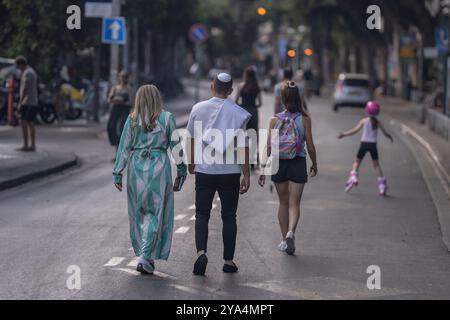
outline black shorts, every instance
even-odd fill
[[[272,182],[277,183],[292,182],[300,184],[305,184],[308,182],[307,163],[306,158],[302,157],[298,157],[294,159],[288,160],[280,159],[279,168],[278,173],[272,176]]]
[[[22,120],[27,121],[34,122],[36,119],[39,108],[38,106],[33,106],[23,105],[21,109],[21,118]]]
[[[378,152],[377,145],[376,143],[362,143],[357,155],[357,159],[359,160],[363,160],[366,154],[369,153],[371,154],[372,160],[377,161],[379,160],[379,156]]]

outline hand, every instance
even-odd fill
[[[266,182],[266,177],[265,175],[261,175],[259,179],[259,185],[262,187],[264,187]]]
[[[195,175],[195,168],[196,168],[195,164],[191,164],[188,166],[188,170],[191,175]]]
[[[248,192],[250,188],[250,175],[245,175],[243,179],[242,180],[240,188],[240,194],[242,195]]]
[[[179,188],[182,176],[181,178],[181,176],[177,176],[177,178],[176,178],[174,183],[173,190],[174,192],[178,192],[180,191]]]
[[[123,190],[123,184],[121,183],[115,183],[114,185],[118,190],[118,191],[122,192]]]
[[[312,165],[310,169],[310,177],[313,178],[317,176],[318,172],[317,165]]]

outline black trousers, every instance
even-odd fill
[[[131,112],[132,107],[128,106],[120,106],[116,105],[118,106],[113,106],[108,123],[107,128],[108,135],[109,139],[111,145],[117,147],[119,146],[123,130],[127,119]]]
[[[224,256],[224,260],[233,260],[235,252],[237,232],[236,212],[238,207],[240,186],[240,174],[222,175],[210,175],[198,173],[196,175],[196,224],[195,224],[197,252],[203,251],[207,252],[208,232],[208,226],[210,218],[212,206],[216,192],[218,192],[221,201],[222,209],[223,232]]]

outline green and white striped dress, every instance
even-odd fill
[[[124,128],[113,173],[115,183],[122,183],[122,175],[128,164],[127,179],[128,211],[130,223],[130,233],[132,245],[136,256],[145,258],[147,260],[168,260],[170,253],[173,233],[174,217],[174,201],[173,184],[170,158],[167,150],[172,150],[179,142],[172,142],[171,137],[176,128],[175,119],[171,113],[163,111],[157,121],[156,128],[151,132],[147,132],[129,116]],[[187,168],[185,164],[177,165],[178,175],[187,176]]]

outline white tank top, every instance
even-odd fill
[[[374,130],[370,118],[368,118],[364,120],[363,134],[362,137],[361,142],[366,143],[377,143],[378,133],[378,127],[375,129]]]

